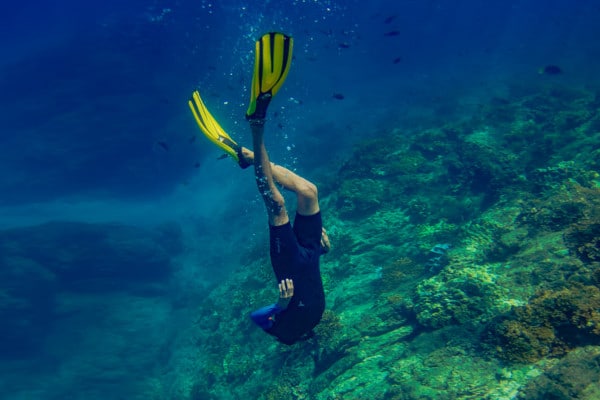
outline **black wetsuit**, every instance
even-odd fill
[[[283,310],[277,305],[268,306],[256,311],[251,315],[252,319],[268,333],[274,336],[281,342],[290,345],[306,337],[312,333],[312,329],[319,323],[325,308],[325,298],[320,271],[319,258],[322,253],[321,248],[322,221],[320,212],[310,216],[296,215],[293,226],[289,223],[279,226],[270,226],[270,253],[272,266],[278,283],[285,279],[293,279],[294,294],[287,308]]]

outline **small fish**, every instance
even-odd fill
[[[281,123],[279,123],[278,122],[277,127],[282,130],[284,127],[285,126]]]
[[[391,37],[400,35],[400,31],[394,30],[393,31],[389,31],[385,33],[384,32],[384,36]]]
[[[169,151],[169,147],[167,143],[163,141],[158,141],[156,144],[161,147],[166,151]]]
[[[343,94],[339,93],[334,93],[332,97],[339,100],[342,100],[346,97]]]
[[[545,67],[541,68],[538,72],[539,74],[554,75],[558,75],[563,73],[562,69],[556,65],[546,65]]]
[[[223,154],[217,158],[217,160],[221,160],[224,159],[228,157],[228,154]]]
[[[195,162],[197,163],[194,163],[193,167],[195,168],[199,168],[200,167],[200,163],[199,162]]]
[[[392,60],[393,64],[397,64],[401,62],[402,62],[403,58],[402,60],[402,57],[398,57]]]
[[[194,143],[196,139],[196,135],[192,135],[194,136],[190,136],[188,140],[190,144],[191,143]]]
[[[350,48],[350,44],[349,44],[346,42],[341,42],[343,43],[339,43],[338,47],[344,49]]]
[[[397,17],[397,15],[392,15],[385,18],[384,22],[385,24],[389,24],[394,21]]]

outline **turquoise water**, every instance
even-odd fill
[[[600,281],[598,234],[600,52],[597,22],[600,5],[593,1],[373,1],[269,1],[260,3],[186,1],[6,4],[0,18],[0,250],[0,398],[13,399],[390,398],[597,398],[599,335],[596,291]],[[249,98],[255,39],[273,29],[294,36],[294,59],[287,81],[270,106],[266,140],[272,159],[319,184],[325,226],[329,228],[335,250],[321,260],[329,312],[320,343],[283,348],[250,324],[247,312],[277,298],[268,263],[266,217],[250,171],[240,171],[200,134],[186,104],[192,90],[199,89],[209,109],[227,132],[244,146],[251,143],[244,116]],[[554,310],[565,297],[585,323],[552,323],[543,317],[531,334],[534,317]],[[576,389],[542,392],[539,387],[566,387],[563,369],[583,377]],[[530,342],[517,344],[507,332],[517,324]],[[585,301],[570,293],[591,293]]]

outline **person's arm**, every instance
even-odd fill
[[[280,296],[278,302],[261,308],[251,313],[250,317],[257,325],[263,329],[269,329],[273,325],[276,315],[286,309],[294,293],[293,281],[290,278],[282,281],[278,284]]]

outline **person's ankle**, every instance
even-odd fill
[[[247,163],[253,163],[254,161],[254,154],[251,150],[244,147],[242,147],[241,151],[241,155]]]
[[[265,125],[266,119],[264,118],[249,118],[248,121],[251,127],[253,128],[257,127],[256,128],[262,127]]]

